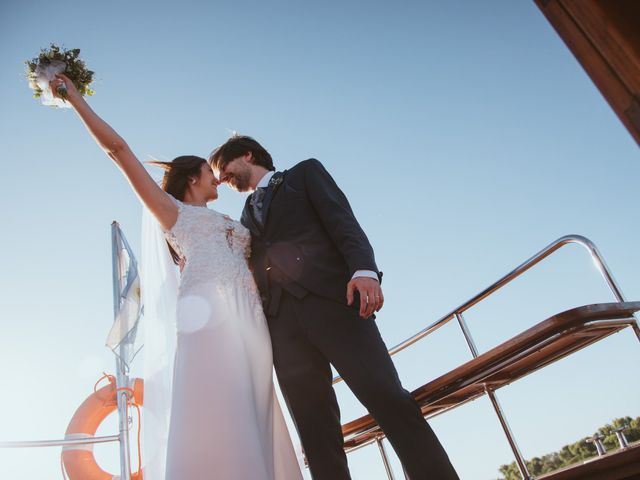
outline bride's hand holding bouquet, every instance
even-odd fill
[[[76,109],[79,102],[84,102],[84,99],[74,84],[67,76],[61,73],[55,75],[55,78],[49,82],[49,85],[52,93],[55,98],[59,98],[67,102]]]

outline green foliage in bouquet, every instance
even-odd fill
[[[66,67],[63,73],[73,82],[75,86],[82,95],[92,96],[95,92],[89,88],[93,80],[94,72],[87,69],[84,61],[79,58],[80,49],[74,49],[68,50],[60,47],[52,43],[49,49],[41,49],[40,54],[31,60],[25,62],[27,69],[27,78],[31,87],[34,92],[34,98],[38,98],[42,95],[42,91],[36,82],[36,70],[39,65],[45,66],[55,61],[65,62]],[[65,98],[64,91],[59,91],[60,96]]]

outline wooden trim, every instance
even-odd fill
[[[630,92],[640,92],[640,78],[638,74],[640,70],[640,61],[635,55],[627,37],[616,27],[612,20],[611,15],[600,2],[579,0],[560,0],[565,10],[573,19],[576,24],[602,58],[608,63],[612,72],[626,88]]]
[[[598,0],[534,0],[537,5],[582,66],[636,141],[640,146],[640,122],[634,106],[640,96],[640,56],[638,44],[640,39],[637,35],[622,27],[625,8],[635,12],[636,5],[624,0],[617,0],[613,2],[605,2]]]
[[[420,406],[425,416],[431,416],[461,405],[485,394],[487,389],[496,390],[545,366],[627,327],[635,322],[632,314],[640,310],[640,302],[616,302],[582,306],[557,314],[415,390],[411,393]],[[382,432],[371,415],[367,414],[342,426],[347,451],[363,444]]]

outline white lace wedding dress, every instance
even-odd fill
[[[247,265],[250,243],[250,232],[238,222],[208,208],[178,203],[179,211],[177,222],[165,236],[177,253],[187,259],[180,281],[176,311],[177,339],[167,453],[166,480],[191,479],[242,480],[300,480],[302,475],[282,413],[274,391],[271,344],[256,285]]]

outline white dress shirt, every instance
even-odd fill
[[[359,277],[366,277],[374,279],[379,282],[379,279],[377,273],[373,271],[367,270],[358,270],[353,274],[352,279]],[[264,188],[268,187],[269,182],[275,172],[273,171],[269,171],[261,178],[255,188]]]

